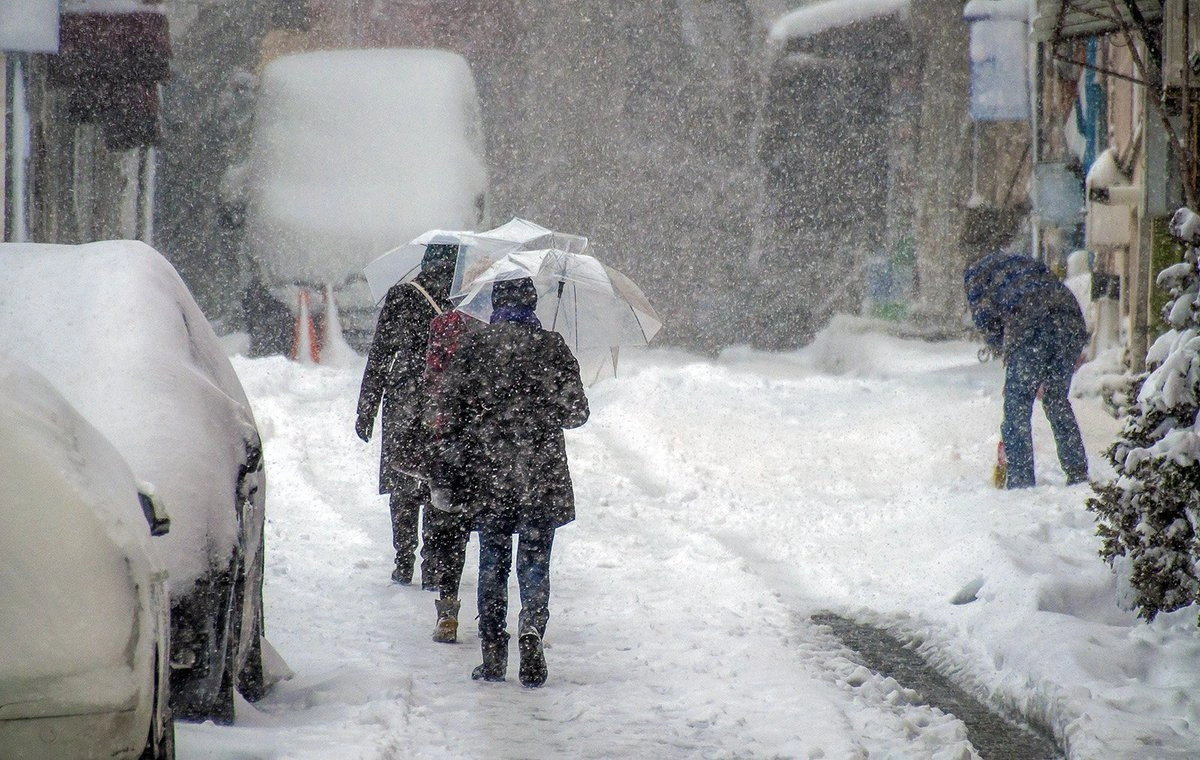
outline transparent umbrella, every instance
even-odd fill
[[[537,287],[538,301],[536,312],[544,328],[560,333],[579,362],[585,381],[593,382],[616,368],[618,348],[648,345],[661,327],[661,321],[642,291],[626,276],[588,255],[555,249],[510,252],[499,258],[472,281],[457,309],[486,323],[491,317],[491,291],[493,282],[529,277]]]
[[[553,249],[571,253],[582,253],[589,241],[583,236],[554,231],[527,220],[516,217],[498,227],[477,233],[473,237],[470,245],[460,249],[450,293],[452,299],[464,295],[470,288],[473,281],[489,267],[506,254],[521,250]]]
[[[399,282],[410,280],[419,273],[423,256],[427,245],[434,244],[463,245],[464,239],[472,234],[465,231],[429,230],[411,241],[388,251],[366,265],[363,270],[373,301],[377,304],[382,301],[392,286]]]
[[[426,232],[409,242],[387,251],[368,264],[363,270],[374,302],[379,304],[393,285],[414,278],[419,271],[426,246],[432,244],[458,245],[459,251],[450,296],[456,298],[463,295],[471,281],[493,263],[507,253],[520,250],[553,248],[579,254],[587,245],[587,237],[553,231],[530,221],[515,217],[504,225],[482,232],[433,229]]]

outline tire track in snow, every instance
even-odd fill
[[[1056,760],[1065,756],[1044,727],[1023,725],[980,701],[932,667],[909,646],[881,627],[825,610],[814,610],[812,600],[801,598],[801,593],[777,591],[797,588],[785,566],[762,555],[740,537],[724,535],[717,538],[733,552],[745,558],[750,572],[758,575],[791,605],[803,638],[797,650],[846,689],[855,691],[874,710],[895,715],[898,730],[919,735],[932,729],[932,735],[920,737],[923,744],[945,740],[947,745],[930,757],[979,757],[988,760]],[[925,714],[927,710],[956,725],[956,731],[947,731],[943,721]],[[878,727],[864,721],[863,728],[874,731]],[[873,737],[868,732],[863,741],[869,745]]]

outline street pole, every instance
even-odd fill
[[[23,242],[28,239],[27,208],[28,193],[27,160],[29,152],[30,124],[26,89],[27,53],[5,53],[5,153],[5,210],[4,241]]]
[[[15,147],[15,118],[14,87],[16,74],[15,69],[15,53],[3,54],[5,71],[4,82],[4,137],[3,228],[3,241],[12,241],[14,224],[13,213],[15,198],[14,185],[16,172],[15,167],[18,157]]]

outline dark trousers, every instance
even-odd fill
[[[393,544],[396,554],[396,564],[412,568],[415,560],[415,554],[418,547],[418,527],[421,522],[422,511],[427,516],[421,528],[421,570],[423,585],[428,585],[426,580],[429,576],[428,550],[431,543],[428,515],[432,510],[428,485],[425,481],[413,477],[397,476],[397,482],[389,496],[393,535]]]
[[[425,538],[425,567],[430,568],[430,579],[440,592],[443,599],[458,597],[461,578],[464,566],[472,521],[462,513],[445,512],[431,507],[426,511],[424,524]]]
[[[478,591],[479,633],[482,640],[493,641],[505,638],[508,603],[508,579],[513,560],[513,529],[509,526],[485,523],[480,528],[480,551]],[[532,628],[543,636],[549,618],[550,574],[550,559],[554,533],[554,528],[517,528],[518,544],[516,556],[516,568],[521,604],[519,632]]]
[[[1054,435],[1059,460],[1069,483],[1087,480],[1088,466],[1081,434],[1068,396],[1071,380],[1080,351],[1077,341],[1055,323],[1037,327],[1034,333],[1007,354],[1004,393],[1004,415],[1001,429],[1007,466],[1006,488],[1030,487],[1035,484],[1031,420],[1034,403],[1039,386],[1042,390],[1042,406]]]

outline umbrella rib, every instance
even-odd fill
[[[643,337],[643,339],[648,346],[650,338],[646,336],[646,332],[641,320],[637,315],[637,312],[631,306],[630,309],[635,317],[635,321],[638,325]]]

